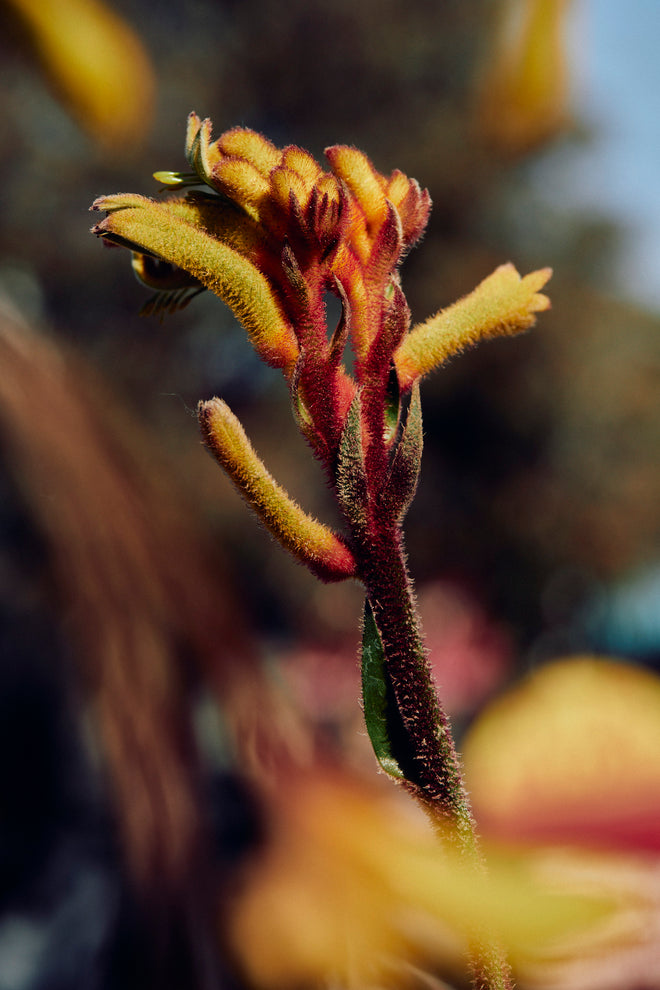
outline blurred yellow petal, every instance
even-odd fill
[[[500,23],[496,34],[491,62],[486,68],[480,90],[479,117],[481,130],[488,141],[511,153],[524,152],[552,136],[567,124],[568,85],[563,31],[570,0],[508,0],[502,6]]]
[[[539,292],[551,276],[551,270],[546,268],[521,277],[512,264],[506,264],[499,267],[469,294],[424,322],[414,327],[395,352],[395,364],[402,388],[409,388],[412,383],[467,347],[489,338],[514,335],[527,329],[535,323],[535,313],[549,308],[549,299]]]
[[[565,660],[541,668],[486,709],[467,736],[463,749],[466,777],[478,823],[486,835],[514,841],[572,843],[585,846],[660,851],[660,678],[651,672],[622,662],[585,657]]]
[[[151,120],[154,90],[154,80],[150,61],[138,37],[124,21],[100,0],[6,0],[25,25],[43,69],[57,92],[86,130],[101,144],[117,153],[139,140]]]

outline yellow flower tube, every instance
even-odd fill
[[[407,390],[417,380],[445,362],[448,358],[483,340],[500,336],[512,336],[534,325],[536,313],[550,307],[549,299],[539,291],[551,277],[551,269],[545,267],[522,278],[511,263],[499,267],[469,294],[422,323],[414,327],[395,352],[394,359],[401,387]]]
[[[338,535],[306,513],[274,480],[254,450],[239,421],[224,401],[216,398],[199,404],[198,411],[200,426],[205,444],[265,526],[288,551],[323,580],[332,581],[342,580],[356,575],[356,565],[351,551]]]
[[[267,363],[291,372],[298,357],[298,347],[293,331],[284,316],[268,279],[240,252],[210,233],[205,227],[181,216],[181,211],[189,209],[179,201],[159,203],[133,193],[98,198],[91,208],[107,212],[107,218],[92,229],[97,235],[141,252],[146,251],[186,271],[230,306],[248,333],[255,349]]]

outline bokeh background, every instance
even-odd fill
[[[0,300],[1,310],[0,479],[0,989],[212,986],[239,980],[217,951],[217,906],[264,825],[243,767],[279,760],[279,750],[322,746],[362,766],[356,663],[361,597],[355,585],[320,586],[264,535],[200,445],[194,411],[197,400],[219,394],[238,412],[264,461],[304,507],[326,518],[332,511],[322,477],[295,430],[281,378],[259,363],[227,309],[207,293],[163,320],[138,315],[145,298],[123,254],[91,238],[89,206],[98,195],[122,191],[158,194],[152,171],[183,168],[184,123],[190,109],[213,119],[216,133],[239,123],[321,155],[326,144],[351,143],[365,150],[381,173],[398,167],[430,190],[434,205],[426,238],[405,262],[402,282],[418,321],[467,292],[501,262],[511,259],[521,271],[552,265],[552,309],[526,337],[492,342],[455,360],[424,384],[425,454],[420,489],[407,523],[408,547],[436,674],[459,731],[491,694],[526,670],[564,653],[619,654],[654,667],[660,661],[659,462],[660,298],[658,64],[660,13],[652,0],[624,7],[608,0],[333,0],[185,0],[171,5],[119,0],[107,8],[86,0],[6,0],[0,7]]]

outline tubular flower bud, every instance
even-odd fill
[[[351,551],[339,536],[304,512],[273,479],[254,450],[239,421],[223,401],[217,398],[199,405],[199,417],[204,443],[229,476],[236,487],[265,526],[282,545],[324,581],[336,581],[356,576],[356,565]]]
[[[248,333],[257,351],[267,363],[286,368],[294,365],[298,352],[295,337],[265,276],[244,254],[197,223],[181,215],[186,202],[158,203],[136,195],[119,195],[96,199],[92,209],[104,211],[109,215],[92,230],[106,240],[130,247],[138,253],[147,252],[168,263],[182,269],[207,288],[212,290],[230,306]]]

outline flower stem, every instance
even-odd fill
[[[397,526],[393,526],[357,550],[361,574],[384,647],[387,673],[400,722],[393,741],[398,761],[405,775],[407,786],[423,804],[436,824],[446,833],[449,824],[466,851],[476,849],[473,821],[448,718],[441,706],[432,680],[416,606],[412,582],[406,566],[401,532]]]
[[[369,603],[382,640],[388,691],[391,702],[388,728],[393,755],[403,774],[402,784],[423,806],[443,839],[455,841],[469,866],[479,871],[484,869],[469,799],[463,783],[460,762],[454,743],[449,720],[438,699],[425,649],[412,580],[407,569],[402,534],[398,525],[392,525],[374,537],[373,533],[355,549]],[[512,990],[511,974],[504,954],[486,933],[475,932],[470,951],[473,990]]]

